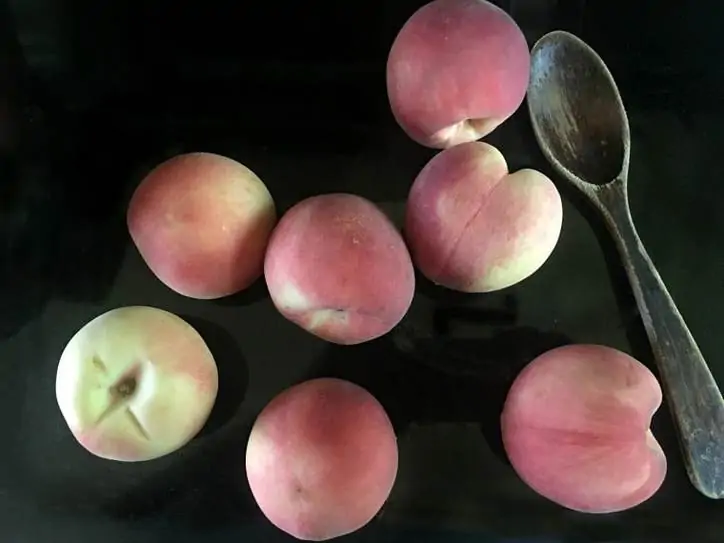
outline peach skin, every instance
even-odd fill
[[[166,455],[180,448],[192,439],[203,427],[215,402],[218,388],[218,374],[214,358],[201,337],[189,324],[173,314],[151,307],[131,306],[111,310],[90,321],[75,334],[62,352],[56,374],[56,397],[61,412],[73,435],[86,450],[101,458],[127,462],[146,461]]]
[[[296,204],[281,219],[271,238],[265,261],[265,278],[274,305],[288,319],[309,332],[328,341],[341,344],[357,344],[384,335],[399,323],[411,305],[415,286],[414,270],[404,241],[392,222],[369,200],[350,194],[327,194],[309,198]]]
[[[322,541],[342,536],[358,530],[372,520],[386,502],[395,482],[398,465],[398,453],[396,437],[390,421],[382,406],[370,393],[355,384],[337,379],[323,378],[304,382],[281,393],[263,409],[252,428],[246,451],[246,470],[253,496],[264,515],[278,528],[300,540]]]
[[[548,351],[529,364],[517,378],[508,394],[501,419],[504,446],[512,465],[522,480],[541,495],[569,509],[591,513],[610,513],[632,508],[650,498],[661,486],[667,471],[666,457],[650,430],[651,418],[661,405],[662,395],[660,385],[652,373],[637,360],[612,348],[596,345],[570,345]]]
[[[127,221],[130,234],[141,255],[154,274],[172,290],[191,298],[212,299],[230,295],[245,289],[262,275],[264,255],[269,237],[276,221],[276,213],[273,199],[263,182],[247,167],[231,159],[208,153],[192,153],[175,157],[161,164],[148,174],[135,191],[128,207]]]
[[[541,173],[527,168],[510,174],[504,156],[494,147],[482,142],[470,142],[440,152],[428,162],[414,181],[407,202],[404,234],[414,262],[423,275],[435,283],[454,290],[475,293],[495,291],[511,286],[530,276],[544,264],[556,246],[562,226],[562,204],[560,196],[553,182]]]
[[[525,37],[513,19],[503,9],[483,0],[435,0],[418,9],[405,23],[395,39],[388,56],[387,69],[387,91],[392,112],[399,125],[414,140],[424,146],[443,149],[462,143],[478,140],[491,132],[519,108],[525,96],[530,76],[530,53]]]

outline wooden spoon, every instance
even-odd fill
[[[627,182],[630,153],[630,131],[627,116],[617,87],[607,67],[593,49],[569,32],[556,31],[543,36],[532,48],[531,77],[527,100],[535,136],[546,158],[563,177],[584,193],[602,214],[619,250],[637,302],[659,370],[666,395],[677,429],[689,478],[700,492],[710,498],[724,498],[724,399],[697,345],[636,232],[631,216],[627,194]]]

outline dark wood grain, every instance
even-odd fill
[[[628,172],[631,149],[629,124],[620,94],[611,74],[599,56],[580,39],[566,32],[556,31],[546,35],[533,46],[531,80],[528,93],[528,106],[535,135],[545,157],[562,176],[585,194],[603,215],[619,250],[658,366],[666,398],[676,425],[688,475],[695,488],[709,498],[724,498],[724,399],[703,356],[636,231],[630,211],[627,194]]]

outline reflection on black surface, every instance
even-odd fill
[[[441,301],[436,306],[433,313],[432,324],[434,332],[443,338],[452,333],[454,326],[458,324],[480,326],[481,331],[493,326],[497,327],[514,325],[518,320],[518,299],[514,296],[509,294],[504,296],[502,307],[498,308],[490,307],[481,308],[475,304],[476,296],[467,295],[467,300],[460,299],[458,303],[451,303],[452,299],[447,303]]]
[[[519,370],[540,352],[568,342],[566,325],[583,335],[621,346],[649,364],[650,350],[615,247],[598,216],[577,192],[558,182],[565,201],[574,203],[563,230],[580,250],[592,239],[584,222],[568,220],[580,210],[599,240],[612,284],[596,273],[599,262],[579,268],[574,257],[545,264],[552,284],[534,279],[503,293],[477,296],[454,293],[418,278],[418,298],[432,306],[422,320],[412,315],[387,337],[352,348],[322,345],[297,335],[293,356],[269,360],[269,342],[284,344],[288,336],[267,338],[265,331],[294,334],[269,307],[263,279],[242,294],[207,303],[181,299],[166,290],[144,304],[171,304],[195,326],[218,358],[221,391],[207,430],[178,452],[147,463],[123,464],[96,459],[78,447],[58,412],[53,393],[56,352],[43,351],[53,327],[42,310],[95,313],[145,292],[161,292],[135,281],[157,281],[147,270],[118,278],[120,259],[130,246],[125,226],[126,199],[149,168],[177,153],[202,150],[224,154],[247,164],[268,184],[281,212],[307,195],[343,189],[401,209],[413,178],[433,153],[410,142],[391,119],[384,91],[385,52],[399,27],[422,2],[404,1],[351,4],[247,4],[241,9],[255,11],[239,25],[219,1],[188,7],[162,2],[11,1],[30,75],[11,79],[25,85],[11,128],[24,134],[22,145],[0,153],[0,356],[6,432],[0,469],[14,473],[0,482],[3,540],[143,542],[228,541],[275,541],[284,539],[262,518],[249,493],[244,470],[244,450],[256,409],[295,377],[338,376],[359,383],[380,398],[409,447],[415,486],[433,477],[428,504],[397,504],[389,513],[406,522],[431,521],[475,528],[474,540],[491,535],[551,534],[558,541],[661,541],[691,538],[698,542],[721,541],[720,504],[697,496],[684,476],[670,419],[664,409],[654,419],[654,431],[670,458],[670,474],[659,496],[631,512],[600,517],[573,514],[523,492],[503,460],[497,428],[502,399]],[[501,2],[519,14],[531,9],[529,35],[562,27],[577,33],[594,46],[613,70],[632,119],[633,137],[631,189],[657,219],[640,223],[644,241],[664,255],[659,268],[689,306],[689,317],[714,370],[721,373],[717,328],[701,316],[721,301],[719,233],[721,163],[716,155],[721,123],[703,96],[724,97],[716,80],[718,33],[700,30],[721,24],[712,14],[724,4],[689,3],[667,14],[652,2],[552,2]],[[483,485],[434,477],[437,467],[426,439],[442,426],[449,440],[434,451],[453,455],[471,445],[466,422],[477,427],[499,458],[476,472],[467,464],[453,474],[490,476]],[[485,140],[503,151],[511,170],[531,166],[558,180],[536,148],[524,107]],[[581,314],[565,304],[532,312],[577,277],[578,296],[614,289],[619,306],[592,308],[589,323],[572,322]],[[421,536],[396,535],[393,519],[361,533],[349,541],[428,541]],[[9,43],[8,18],[0,8],[0,48]],[[598,317],[625,327],[632,348]],[[680,111],[705,110],[698,120],[681,120]],[[667,121],[657,124],[651,105],[661,107]],[[673,244],[685,264],[677,265],[666,248]],[[457,537],[443,534],[428,540],[454,542]],[[650,162],[652,175],[632,175]],[[261,537],[244,538],[247,529],[260,529]],[[51,537],[31,537],[48,525]],[[584,225],[585,231],[571,233],[570,224]],[[649,155],[640,152],[649,135]],[[430,433],[412,431],[425,424]]]
[[[222,307],[240,307],[256,303],[269,297],[267,286],[262,274],[250,287],[240,292],[210,301],[210,302]]]
[[[518,327],[501,332],[487,339],[461,339],[427,338],[412,341],[413,349],[405,352],[411,359],[428,367],[428,392],[432,392],[436,386],[443,397],[441,405],[452,405],[451,418],[446,417],[444,408],[427,403],[427,417],[422,417],[421,422],[452,421],[478,421],[491,449],[503,460],[507,462],[500,431],[500,417],[507,394],[515,379],[525,366],[538,356],[551,349],[572,343],[565,335],[553,332],[542,332],[530,327]],[[465,411],[472,408],[477,417],[472,418]],[[462,418],[454,414],[465,414]],[[458,411],[464,406],[463,412]]]
[[[511,328],[485,339],[460,339],[440,337],[415,337],[409,326],[403,322],[389,337],[353,347],[330,346],[321,360],[314,366],[309,378],[328,376],[350,380],[369,390],[385,407],[399,436],[403,435],[410,424],[425,424],[441,422],[477,423],[494,452],[506,461],[500,436],[500,416],[505,398],[515,378],[525,365],[547,350],[570,343],[569,339],[562,334],[541,332],[529,327]]]

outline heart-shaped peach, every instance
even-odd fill
[[[480,142],[470,142],[444,150],[431,159],[418,175],[410,191],[406,210],[405,235],[414,263],[427,278],[440,285],[463,292],[488,292],[502,289],[518,283],[538,270],[551,254],[559,238],[562,224],[562,204],[560,196],[553,182],[537,170],[525,169],[510,174],[504,157],[494,146]]]
[[[635,359],[612,348],[595,345],[570,345],[548,351],[529,364],[517,378],[508,394],[501,419],[503,441],[508,457],[519,476],[534,490],[551,500],[570,509],[592,513],[603,513],[619,511],[633,507],[648,499],[660,488],[667,470],[666,457],[650,430],[651,418],[661,405],[662,395],[660,385],[652,373]]]

